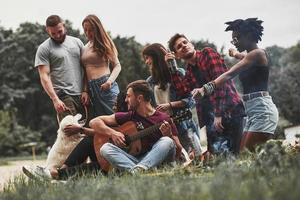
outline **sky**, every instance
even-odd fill
[[[135,36],[135,39],[142,44],[158,42],[166,45],[169,38],[176,33],[182,33],[192,40],[207,40],[216,44],[219,49],[222,45],[226,49],[230,48],[231,32],[224,32],[225,26],[224,22],[239,19],[245,19],[251,17],[257,17],[264,21],[263,25],[265,29],[263,37],[263,41],[259,43],[259,47],[266,47],[276,45],[286,48],[295,45],[300,39],[300,0],[294,0],[222,0],[216,1],[198,0],[150,0],[148,1],[140,0],[48,0],[1,0],[0,15],[0,26],[8,28],[16,29],[20,23],[26,22],[39,23],[44,24],[47,17],[52,14],[58,14],[64,19],[68,19],[73,23],[73,27],[79,29],[83,32],[81,25],[83,18],[89,14],[95,14],[99,17],[107,31],[110,31],[113,37],[119,35],[123,37],[128,37]]]

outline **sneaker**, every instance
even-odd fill
[[[28,178],[38,180],[52,180],[52,177],[49,170],[43,167],[39,166],[31,167],[27,166],[23,166],[22,169],[23,172]]]
[[[142,167],[144,166],[137,165],[136,166],[132,168],[129,172],[134,175],[140,174],[146,171],[146,168]]]
[[[56,179],[52,180],[51,179],[50,183],[55,184],[65,184],[68,182],[65,180],[54,180]]]

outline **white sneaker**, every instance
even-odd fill
[[[23,173],[28,177],[32,179],[39,180],[52,180],[52,177],[50,173],[49,169],[47,169],[43,167],[39,166],[31,167],[27,166],[23,166],[22,169]]]

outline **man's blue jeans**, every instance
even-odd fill
[[[100,150],[100,154],[114,167],[121,170],[125,170],[130,172],[138,167],[142,168],[146,170],[150,168],[155,167],[159,165],[164,162],[170,162],[174,160],[176,152],[175,142],[169,137],[161,137],[153,146],[151,150],[140,156],[135,157],[127,153],[120,148],[111,143],[107,143],[102,146]]]

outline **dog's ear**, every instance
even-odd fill
[[[74,118],[77,123],[82,117],[83,116],[79,113],[75,115]]]

